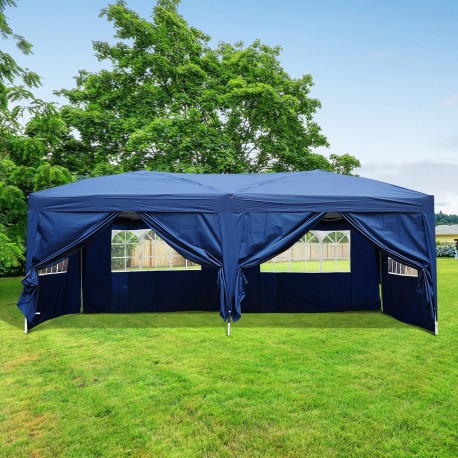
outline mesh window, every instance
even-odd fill
[[[67,273],[68,265],[68,258],[67,258],[62,261],[53,265],[39,270],[38,273],[39,275],[43,275],[58,274]]]
[[[388,273],[394,275],[409,276],[414,277],[418,277],[418,271],[414,268],[405,265],[389,257],[388,258]]]
[[[148,229],[141,229],[128,231],[118,230],[112,230],[111,259],[111,272],[130,271],[161,270],[191,270],[201,269],[200,265],[188,260],[179,254],[154,232]]]
[[[336,231],[320,231],[316,230],[309,232],[299,240],[289,249],[261,265],[261,272],[308,272],[312,273],[329,272],[350,272],[350,230]]]

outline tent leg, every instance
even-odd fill
[[[228,319],[227,328],[227,336],[230,337],[230,328],[231,324],[230,322],[230,318]]]
[[[84,313],[83,296],[83,248],[81,248],[80,253],[80,313]]]
[[[28,328],[27,319],[28,318],[24,317],[24,333],[27,334],[28,334]]]
[[[379,250],[379,268],[380,286],[380,291],[381,307],[381,311],[383,314],[383,280],[382,261],[382,254]]]
[[[438,323],[439,322],[435,321],[435,335],[438,335]]]

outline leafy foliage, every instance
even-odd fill
[[[177,12],[178,1],[160,0],[154,9],[152,23],[140,17],[121,0],[109,6],[100,14],[115,25],[117,42],[113,45],[105,42],[94,42],[94,50],[99,61],[109,61],[111,69],[93,73],[81,71],[76,79],[77,88],[59,91],[70,102],[60,111],[66,122],[78,135],[68,137],[66,159],[53,153],[53,163],[69,166],[72,171],[91,175],[101,173],[100,164],[109,164],[115,172],[145,169],[168,171],[205,173],[233,173],[323,169],[349,173],[360,164],[354,157],[333,155],[331,161],[311,149],[329,145],[313,118],[321,103],[309,95],[313,82],[310,74],[298,79],[291,78],[281,66],[278,58],[281,48],[266,46],[257,40],[252,45],[220,43],[214,50],[209,45],[210,37],[189,25]],[[75,158],[73,162],[78,170],[68,163],[69,156]]]
[[[13,83],[18,78],[22,80],[27,87],[38,87],[40,84],[40,79],[38,75],[30,71],[19,66],[10,54],[7,53],[0,50],[0,94],[5,87],[5,82]],[[0,37],[4,39],[10,39],[14,41],[18,49],[24,54],[28,55],[32,53],[32,45],[22,36],[14,33],[8,23],[4,14],[6,7],[15,7],[17,3],[13,0],[0,0]]]
[[[31,192],[73,181],[73,175],[66,169],[60,166],[53,165],[47,161],[48,156],[62,147],[61,139],[68,129],[55,107],[36,98],[29,89],[38,86],[40,82],[38,75],[17,65],[12,56],[0,51],[0,275],[12,274],[23,271],[27,214],[26,197]],[[14,33],[7,22],[4,13],[6,6],[16,6],[13,0],[0,0],[0,35],[5,39],[15,40],[20,51],[30,55],[32,47],[23,37]],[[23,85],[15,84],[19,80]]]
[[[21,265],[24,260],[24,254],[20,244],[12,242],[10,238],[4,233],[0,230],[0,276],[14,274]]]
[[[435,224],[438,225],[445,225],[458,224],[458,215],[454,214],[448,214],[442,213],[442,211],[440,211],[440,212],[435,214]]]
[[[21,267],[21,263],[24,259],[24,250],[23,246],[25,237],[26,222],[27,214],[27,208],[22,191],[17,186],[9,185],[0,180],[0,276],[15,272],[15,268]],[[4,168],[0,166],[0,170]]]
[[[360,161],[353,156],[349,154],[340,155],[332,154],[330,156],[330,160],[332,167],[333,171],[342,174],[354,176],[358,176],[357,174],[353,174],[352,171],[357,168],[361,167]]]
[[[455,257],[457,249],[457,248],[454,244],[450,243],[444,243],[436,245],[436,256],[439,257]]]

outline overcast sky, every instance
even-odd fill
[[[332,147],[318,152],[356,155],[363,164],[359,174],[436,195],[436,211],[458,213],[458,0],[327,0],[320,2],[312,0],[182,0],[179,10],[189,24],[211,35],[214,45],[219,41],[233,42],[241,40],[248,44],[258,38],[266,44],[282,46],[281,63],[294,78],[307,73],[312,74],[315,84],[311,95],[321,100],[322,108],[316,118]],[[36,92],[42,99],[58,101],[52,91],[75,86],[73,78],[81,68],[95,72],[105,64],[96,61],[91,45],[91,40],[112,41],[113,27],[97,14],[109,1],[95,0],[17,0],[17,8],[9,8],[6,13],[16,33],[22,34],[34,44],[34,57],[24,57],[14,52],[16,59],[43,77],[43,87]],[[150,17],[155,0],[127,0],[127,5],[145,17]],[[3,41],[2,48],[12,49]]]

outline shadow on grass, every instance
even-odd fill
[[[49,320],[33,328],[33,332],[49,329],[99,329],[172,328],[217,328],[224,329],[227,325],[220,319],[218,312],[152,312],[154,313],[104,314],[80,314],[66,315]],[[302,328],[307,329],[320,328],[337,329],[341,328],[380,329],[387,329],[402,328],[405,324],[388,315],[383,314],[378,311],[360,311],[354,312],[298,313],[245,313],[240,321],[231,325],[235,328]],[[4,322],[15,328],[22,330],[24,322],[21,314],[14,304],[7,304],[0,307],[0,322]]]

